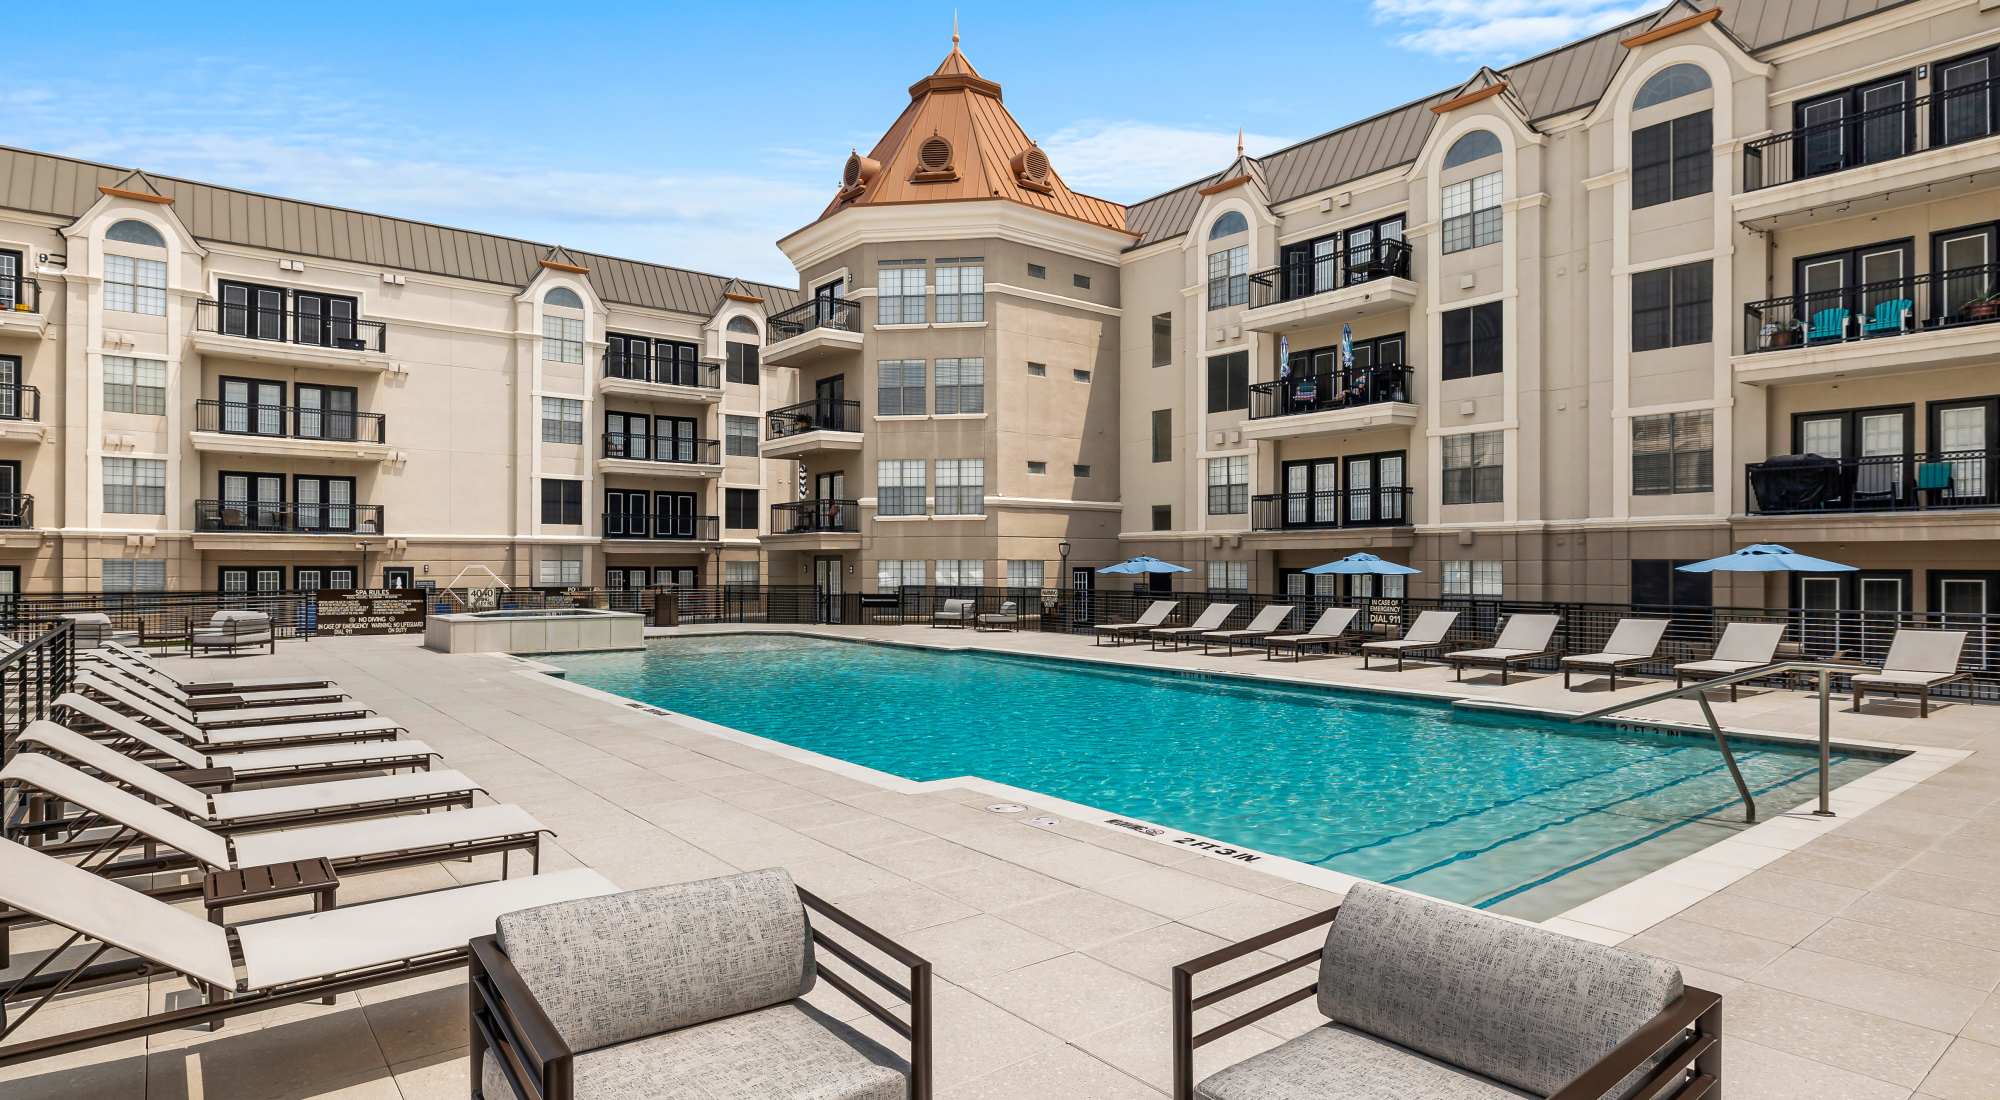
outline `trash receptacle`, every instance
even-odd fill
[[[679,625],[679,607],[678,592],[668,589],[656,593],[653,608],[653,626],[670,627]]]

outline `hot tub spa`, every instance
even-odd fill
[[[431,650],[449,653],[559,653],[640,649],[644,647],[644,617],[633,613],[579,608],[567,609],[511,609],[432,615],[426,620],[425,647]]]

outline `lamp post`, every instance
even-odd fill
[[[1073,580],[1067,566],[1067,561],[1070,555],[1072,547],[1070,542],[1064,540],[1059,543],[1058,549],[1061,561],[1061,571],[1064,582],[1063,586],[1065,590],[1073,588]]]

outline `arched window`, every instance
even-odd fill
[[[1465,134],[1452,145],[1445,156],[1441,167],[1448,169],[1499,154],[1502,150],[1499,138],[1490,131],[1477,130]]]
[[[105,235],[107,240],[156,247],[165,247],[166,243],[161,234],[149,224],[135,220],[127,219],[118,222],[109,227]]]
[[[1633,101],[1633,109],[1642,109],[1711,88],[1711,80],[1704,70],[1693,64],[1682,63],[1669,66],[1650,77],[1641,87]]]
[[[584,308],[584,303],[576,292],[566,287],[557,286],[548,290],[544,297],[545,305],[565,308],[580,309]]]
[[[756,324],[747,317],[737,316],[730,319],[725,327],[728,332],[746,334],[754,336],[758,331]]]
[[[1241,233],[1247,232],[1248,227],[1247,220],[1241,212],[1232,210],[1224,213],[1212,224],[1209,234],[1209,240],[1215,240]]]

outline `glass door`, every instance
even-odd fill
[[[817,475],[814,484],[816,507],[812,521],[815,525],[812,530],[835,531],[843,529],[845,517],[841,512],[845,506],[841,503],[845,498],[845,472],[835,471]]]
[[[21,419],[23,412],[21,374],[21,364],[19,359],[11,356],[0,356],[0,419]]]
[[[844,280],[837,279],[815,288],[814,295],[815,328],[831,326],[837,318],[840,299],[844,298]]]
[[[14,251],[0,251],[0,310],[12,311],[22,299],[21,288],[22,254]]]
[[[1409,523],[1406,504],[1406,457],[1404,452],[1386,452],[1372,455],[1351,456],[1347,460],[1346,523],[1351,526],[1396,525]]]
[[[1906,242],[1858,250],[1857,256],[1858,279],[1857,299],[1853,304],[1858,310],[1861,336],[1892,335],[1908,331],[1917,324],[1912,277],[1912,243]]]
[[[693,587],[696,583],[696,569],[686,566],[666,566],[653,569],[653,581],[655,585],[669,587]]]
[[[1863,412],[1858,418],[1859,462],[1855,480],[1856,506],[1887,508],[1900,507],[1907,503],[1910,443],[1907,432],[1908,416],[1905,411]]]
[[[238,528],[258,530],[278,530],[283,528],[283,476],[275,474],[224,473],[221,478],[220,526],[227,528]]]
[[[1972,401],[1930,404],[1930,452],[1927,460],[1918,468],[1917,488],[1929,494],[1926,503],[1941,507],[1989,506],[1995,502],[1995,478],[2000,472],[2000,409],[2000,397]]]
[[[282,289],[251,284],[224,282],[218,284],[220,301],[219,328],[223,334],[266,340],[281,341],[285,339],[285,295]]]
[[[225,378],[221,380],[222,403],[221,430],[226,433],[280,436],[285,435],[284,383],[247,379]]]
[[[296,433],[299,438],[351,441],[357,439],[356,391],[351,388],[301,384],[296,389]]]
[[[695,535],[695,495],[689,492],[669,491],[654,492],[654,535],[661,538],[692,539]]]
[[[1847,94],[1843,93],[1803,102],[1796,107],[1795,124],[1803,132],[1794,144],[1795,176],[1803,178],[1841,170],[1846,164],[1847,136],[1844,122],[1847,112]]]
[[[1991,225],[1939,234],[1934,237],[1933,276],[1934,284],[1933,319],[1938,323],[1951,324],[2000,318],[2000,309],[1979,306],[1989,301],[2000,286],[1996,284],[1996,230]]]
[[[18,460],[0,462],[0,528],[17,529],[28,526],[25,503],[21,495],[21,464]]]
[[[646,459],[649,453],[650,421],[646,415],[607,412],[605,416],[605,458],[617,458]]]
[[[1933,124],[1936,145],[1949,144],[1985,137],[1995,132],[1994,119],[1996,89],[1991,82],[1995,75],[1995,55],[1991,52],[1940,64],[1936,67]]]
[[[697,461],[696,448],[696,421],[691,418],[667,417],[655,417],[654,425],[655,453],[661,461],[681,463],[693,463]]]
[[[1913,141],[1912,125],[1913,117],[1908,105],[1915,92],[1909,78],[1899,76],[1891,80],[1863,86],[1855,92],[1855,105],[1861,117],[1858,124],[1856,164],[1870,164],[1901,157],[1910,152]]]
[[[1819,656],[1828,656],[1839,649],[1839,628],[1841,613],[1845,605],[1842,580],[1838,577],[1804,575],[1797,578],[1797,613],[1799,621],[1799,636],[1806,652]]]
[[[1338,460],[1329,458],[1285,463],[1282,472],[1284,485],[1282,526],[1304,528],[1337,526],[1339,521]]]
[[[1860,575],[1856,578],[1858,620],[1842,639],[1848,655],[1875,664],[1883,658],[1909,605],[1909,577],[1902,574]]]
[[[1844,340],[1847,330],[1850,256],[1843,254],[1800,261],[1797,269],[1795,323],[1803,326],[1805,339],[1808,343]]]
[[[814,560],[814,580],[819,610],[819,621],[827,623],[838,623],[842,621],[842,594],[843,572],[841,560],[838,556],[816,556]]]

